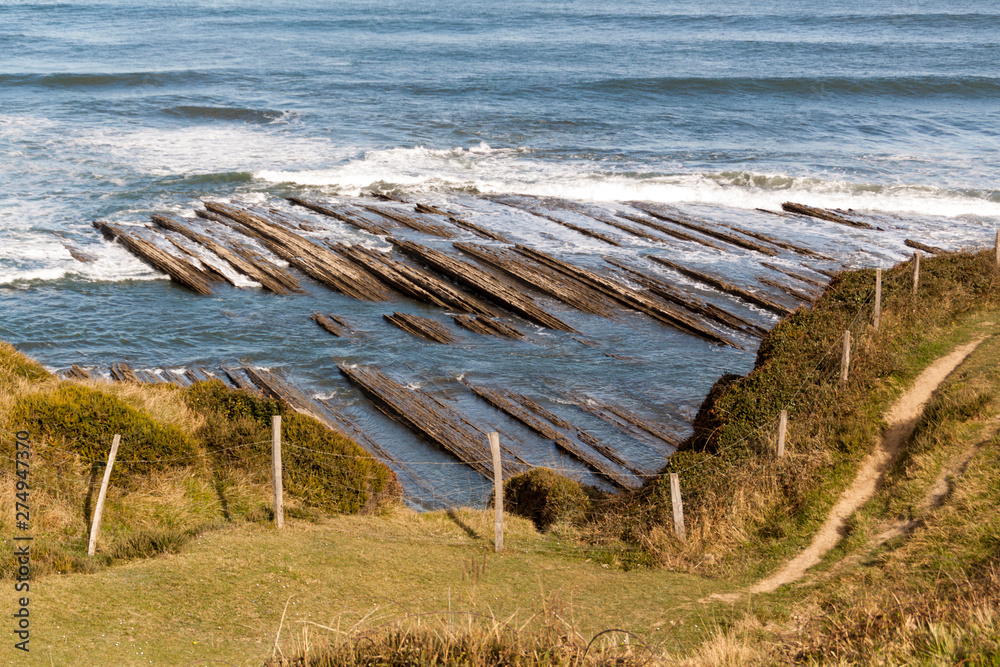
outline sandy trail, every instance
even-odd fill
[[[749,593],[766,593],[799,579],[827,553],[840,539],[846,518],[872,497],[879,482],[911,435],[926,403],[949,374],[976,349],[985,338],[980,338],[954,350],[933,363],[920,374],[912,387],[903,394],[885,415],[887,426],[878,449],[867,457],[862,464],[852,485],[842,495],[815,536],[808,548],[783,566],[780,570],[748,589]]]

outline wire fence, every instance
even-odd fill
[[[284,446],[327,461],[369,460],[373,457],[383,462],[424,493],[411,494],[410,500],[419,506],[444,508],[465,505],[481,506],[488,498],[492,482],[476,474],[458,475],[448,473],[442,485],[440,475],[421,475],[424,471],[453,469],[472,470],[470,464],[492,467],[492,459],[464,460],[388,459],[377,451],[355,453],[318,449],[287,441]],[[816,407],[819,397],[815,392],[809,400],[808,388],[826,380],[836,372],[841,343],[839,339],[830,342],[812,366],[802,377],[783,405],[744,436],[709,453],[698,461],[672,472],[684,477],[728,454],[734,449],[748,446],[754,441],[767,441],[776,430],[781,411],[795,407],[802,411],[808,411]],[[254,440],[177,457],[150,459],[130,459],[126,456],[115,461],[117,466],[144,466],[150,464],[182,464],[268,444],[271,440]],[[849,319],[846,328],[856,340],[869,325],[872,316],[875,288],[873,284]],[[560,465],[554,459],[541,466],[568,477],[579,479],[582,469],[579,465]],[[88,458],[73,450],[46,444],[48,450],[75,457],[84,464],[104,464],[105,460]],[[327,483],[353,493],[366,493],[365,489],[344,485],[341,481],[330,479]],[[660,471],[634,476],[639,482],[660,477]],[[14,437],[15,432],[0,427],[4,434]],[[765,461],[758,464],[758,471],[771,464]]]
[[[755,438],[765,439],[768,435],[776,430],[781,412],[799,404],[800,397],[804,395],[806,388],[815,384],[822,368],[834,366],[831,362],[837,360],[842,343],[839,339],[830,344],[816,363],[802,379],[790,398],[779,408],[772,418],[763,422],[753,431],[742,438],[716,450],[708,457],[687,467],[674,471],[680,475],[688,473],[708,463],[713,459],[720,458],[730,450],[745,446]],[[874,287],[855,312],[847,327],[852,333],[852,337],[856,338],[856,334],[861,328],[862,317],[871,312],[875,293]],[[819,400],[815,398],[801,407],[814,408]],[[832,375],[834,370],[827,371]]]
[[[286,441],[283,445],[293,450],[334,462],[379,458],[388,465],[402,464],[402,471],[440,507],[452,507],[481,503],[491,490],[491,482],[476,475],[448,476],[450,488],[442,489],[424,483],[411,468],[449,469],[456,466],[470,470],[468,461],[418,460],[387,461],[376,454],[338,452],[310,447]],[[781,410],[812,411],[821,399],[817,394],[809,395],[808,388],[818,383],[831,382],[838,369],[837,359],[841,356],[841,339],[829,343],[815,362],[802,376],[797,385],[775,414],[738,440],[728,443],[692,464],[673,471],[686,477],[737,448],[749,446],[753,440],[766,441],[775,432]],[[429,544],[440,546],[467,547],[471,544],[485,546],[493,541],[488,527],[484,526],[478,531],[463,524],[460,515],[453,520],[465,529],[465,537],[456,536],[454,531],[442,534],[384,532],[377,537],[384,543]],[[602,559],[614,558],[614,549],[568,540],[564,542],[521,540],[508,541],[510,550],[526,553]],[[115,465],[124,466],[167,463],[181,464],[205,459],[209,457],[272,444],[271,439],[262,439],[211,449],[186,456],[152,459],[119,459]],[[868,329],[873,311],[874,286],[853,313],[846,326],[856,341]],[[79,452],[45,443],[45,449],[73,457],[85,464],[104,464],[105,460],[84,457]],[[681,605],[674,610],[682,612],[682,620],[701,617],[704,600]],[[338,480],[327,481],[346,492],[367,494],[370,490]],[[555,465],[544,466],[569,477],[579,476],[580,468]],[[330,524],[327,530],[352,537],[356,535],[356,528]],[[773,465],[773,461],[760,460],[751,475]],[[0,433],[16,439],[14,431],[0,427]],[[485,466],[493,466],[492,458],[474,461]]]

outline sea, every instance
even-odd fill
[[[401,299],[379,305],[355,301],[307,280],[303,296],[274,296],[245,284],[203,298],[185,290],[94,229],[95,219],[135,228],[163,211],[190,216],[203,199],[282,207],[290,196],[349,203],[377,192],[458,212],[515,240],[596,268],[608,252],[635,261],[654,251],[748,284],[760,267],[747,254],[655,245],[632,237],[616,249],[483,195],[558,198],[613,212],[635,199],[675,208],[700,219],[738,224],[813,247],[835,260],[828,268],[889,266],[909,257],[908,238],[946,249],[991,247],[1000,218],[1000,5],[984,0],[801,3],[673,0],[506,2],[326,0],[75,0],[0,2],[0,338],[58,372],[78,364],[103,375],[114,361],[153,371],[254,366],[268,369],[350,417],[407,468],[397,470],[412,504],[422,507],[485,503],[488,480],[383,415],[338,374],[337,363],[371,365],[413,389],[427,391],[486,431],[496,429],[528,463],[553,467],[592,484],[602,482],[578,460],[474,398],[459,379],[519,391],[609,443],[636,466],[654,472],[673,450],[630,435],[573,407],[581,396],[611,402],[684,435],[703,398],[719,375],[751,370],[758,340],[745,336],[739,349],[707,343],[632,312],[607,321],[539,297],[539,301],[579,330],[576,337],[510,318],[530,339],[516,343],[458,331],[453,346],[422,341],[388,325],[381,316],[396,310],[449,320],[446,313]],[[877,213],[894,222],[878,233],[766,214],[786,201]],[[334,239],[389,249],[388,241],[299,210]],[[308,320],[316,311],[341,315],[358,335],[335,339]],[[774,315],[747,306],[744,311],[766,329],[777,321]],[[732,303],[701,284],[705,299]]]

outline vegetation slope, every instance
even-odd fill
[[[1000,476],[997,428],[1000,339],[991,336],[941,387],[873,500],[851,517],[841,545],[801,582],[764,596],[739,593],[804,547],[879,438],[886,409],[924,367],[956,345],[996,331],[1000,277],[990,253],[958,254],[926,259],[915,295],[908,262],[884,272],[881,327],[872,327],[874,270],[841,273],[815,307],[786,317],[763,341],[752,373],[720,379],[697,417],[695,432],[658,477],[637,492],[608,497],[544,470],[507,482],[509,505],[532,522],[512,520],[507,554],[490,554],[489,514],[466,511],[417,515],[395,507],[375,516],[323,519],[327,513],[369,511],[399,493],[391,474],[348,442],[266,400],[211,384],[185,390],[57,380],[9,347],[0,348],[0,409],[10,458],[15,428],[32,432],[35,523],[43,572],[92,572],[114,561],[167,551],[177,555],[88,575],[57,578],[58,600],[90,600],[103,580],[116,582],[114,598],[100,608],[101,638],[87,636],[86,645],[100,648],[106,635],[157,648],[160,662],[241,656],[246,664],[352,665],[357,664],[575,665],[586,664],[999,664],[997,638]],[[124,618],[160,619],[147,595],[173,596],[172,577],[194,584],[190,567],[216,575],[214,612],[195,612],[198,630],[214,638],[209,647],[187,643],[183,623],[122,635]],[[269,417],[279,411],[290,425],[301,477],[286,484],[292,496],[290,529],[282,539],[268,526],[267,448]],[[120,477],[113,477],[101,559],[83,557],[94,483],[114,432],[124,435]],[[673,536],[667,472],[680,475],[689,539]],[[776,417],[783,408],[790,414],[786,457],[775,458]],[[853,343],[849,380],[840,386],[841,340],[849,329]],[[261,626],[255,630],[227,623],[227,609],[238,609]],[[72,627],[79,613],[47,610],[50,618]],[[227,528],[197,538],[188,551],[180,546],[202,530],[220,526]],[[4,537],[12,535],[12,507],[4,507]],[[364,590],[371,590],[375,617],[363,611]],[[143,597],[129,592],[137,580],[153,586]],[[49,644],[59,657],[73,656],[71,645]],[[530,580],[539,584],[534,611],[528,605]],[[12,506],[13,479],[6,471],[9,491],[0,501]],[[566,590],[586,602],[553,600]]]
[[[0,445],[5,459],[14,460],[15,432],[27,432],[31,455],[28,477],[34,573],[93,572],[114,562],[175,550],[202,531],[237,523],[269,521],[274,515],[270,483],[272,415],[282,416],[284,479],[290,517],[313,517],[328,513],[353,513],[371,510],[400,496],[400,487],[392,472],[349,439],[304,416],[249,391],[229,389],[216,379],[183,389],[170,385],[147,385],[59,379],[6,343],[0,343],[0,424],[5,432]],[[121,443],[111,475],[97,558],[86,557],[91,519],[114,434],[121,434]],[[0,527],[6,547],[0,560],[0,576],[11,577],[14,565],[10,539],[14,532],[15,472],[10,466],[3,471],[4,490]]]

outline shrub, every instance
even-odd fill
[[[106,461],[115,434],[122,435],[113,476],[119,482],[129,474],[141,473],[175,464],[190,464],[196,452],[193,441],[177,427],[164,425],[112,395],[74,383],[64,382],[49,391],[24,395],[17,400],[11,412],[10,421],[14,428],[27,430],[35,437],[77,453],[86,460]]]
[[[348,438],[327,428],[313,418],[289,411],[278,402],[248,391],[230,389],[218,380],[196,384],[186,390],[185,398],[189,405],[204,416],[204,424],[196,435],[215,456],[216,460],[249,471],[263,479],[269,476],[271,463],[269,441],[272,415],[282,415],[283,475],[286,491],[315,507],[329,511],[351,513],[371,509],[382,500],[401,495],[401,488],[393,472]]]
[[[325,427],[311,417],[293,413],[282,417],[283,441],[284,477],[288,491],[298,496],[310,504],[331,511],[353,513],[374,508],[379,502],[400,495],[401,489],[394,473],[351,440]]]
[[[505,508],[516,514],[532,520],[538,529],[544,531],[557,522],[563,520],[574,522],[580,521],[585,517],[590,505],[590,499],[580,483],[565,477],[547,468],[536,468],[508,479],[504,484],[504,498]]]
[[[231,389],[218,380],[195,383],[184,391],[184,399],[190,407],[202,415],[204,422],[195,435],[215,457],[217,461],[235,465],[245,470],[256,471],[268,471],[270,464],[271,421],[273,416],[282,414],[282,406],[278,401],[267,399],[254,392],[238,389]]]
[[[275,400],[267,399],[256,393],[245,390],[235,390],[228,387],[218,379],[196,383],[185,390],[185,399],[189,406],[203,414],[211,413],[231,421],[247,420],[255,422],[261,427],[270,428],[271,417],[282,413],[281,403]]]

